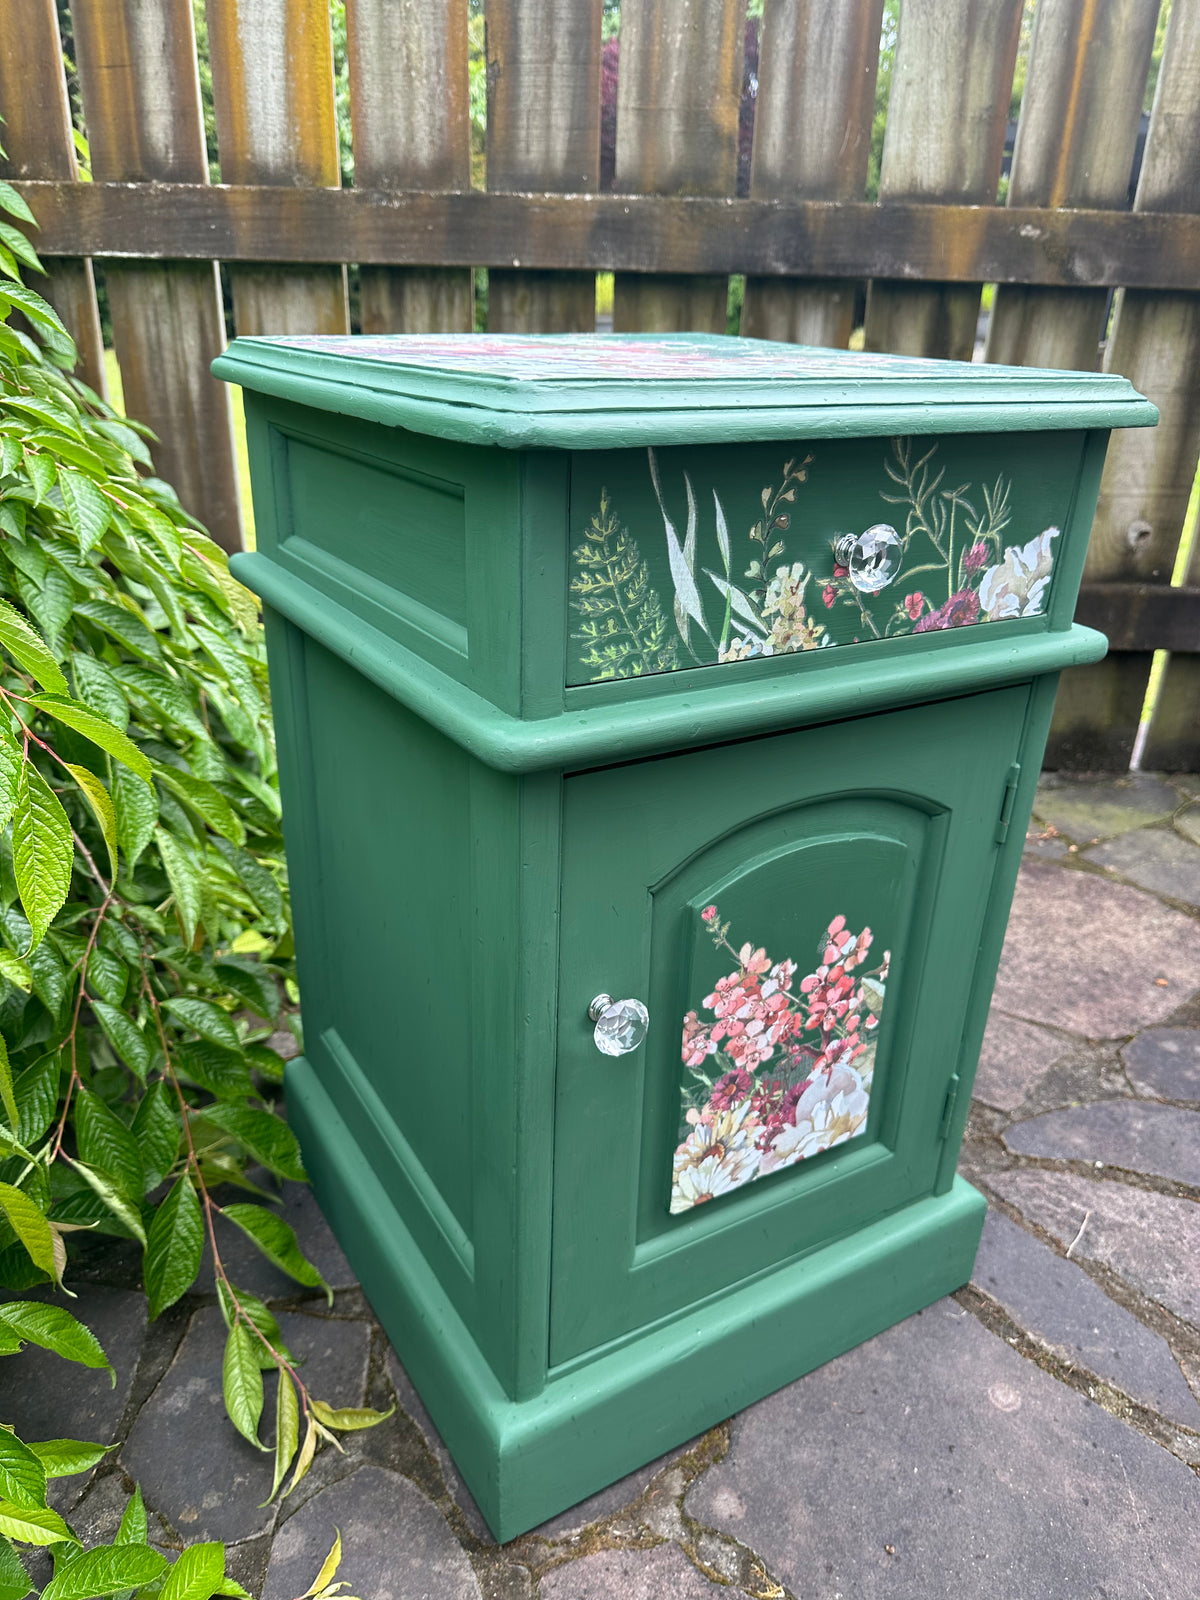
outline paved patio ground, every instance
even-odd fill
[[[81,1257],[76,1307],[116,1359],[119,1384],[30,1351],[0,1371],[0,1416],[27,1437],[119,1439],[121,1448],[89,1478],[63,1483],[60,1507],[83,1536],[109,1537],[136,1476],[164,1548],[216,1537],[232,1543],[231,1572],[262,1600],[292,1600],[306,1589],[339,1526],[350,1593],[367,1600],[700,1600],[731,1591],[764,1600],[939,1600],[1192,1600],[1200,1589],[1200,778],[1046,779],[1028,842],[960,1168],[992,1202],[972,1284],[510,1545],[496,1548],[307,1191],[292,1188],[286,1211],[336,1293],[334,1305],[302,1295],[247,1249],[231,1275],[272,1304],[313,1388],[342,1403],[399,1404],[392,1421],[321,1454],[304,1485],[282,1508],[257,1506],[270,1487],[271,1465],[236,1436],[221,1411],[221,1320],[211,1297],[192,1296],[147,1328],[135,1247],[95,1240]]]

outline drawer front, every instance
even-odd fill
[[[876,1220],[932,1189],[941,1150],[942,1114],[972,991],[995,975],[976,970],[1007,780],[1019,747],[1030,692],[1025,686],[566,779],[554,1185],[551,1360],[562,1362]],[[595,1045],[588,1004],[600,993],[643,1001],[650,1018],[646,1042],[626,1055],[606,1056]]]
[[[571,465],[568,684],[573,686],[754,659],[798,657],[827,648],[1046,616],[1066,541],[1085,435],[1068,432],[923,438],[863,439],[579,454]]]

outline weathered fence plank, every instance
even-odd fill
[[[1009,205],[1125,209],[1159,7],[1157,0],[1039,0],[1007,196]],[[1098,368],[1108,300],[1106,289],[1063,291],[1000,286],[990,316],[985,359],[1005,363],[1087,370]]]
[[[1145,447],[1132,449],[1122,434],[1114,435],[1103,479],[1097,530],[1102,552],[1135,524],[1151,529],[1139,546],[1138,563],[1151,568],[1155,582],[1166,582],[1173,564],[1200,451],[1200,293],[1155,295],[1127,288],[1118,294],[1106,368],[1125,374],[1160,406],[1161,420]],[[1174,0],[1135,205],[1138,212],[1200,210],[1200,0]],[[1143,759],[1145,766],[1200,772],[1200,660],[1191,654],[1170,657]],[[1200,539],[1192,552],[1187,582],[1200,588]]]
[[[340,179],[328,0],[206,0],[217,134],[222,180],[238,184],[338,187]],[[339,265],[304,270],[239,267],[231,272],[235,328],[239,334],[344,333],[349,331],[345,269]]]
[[[8,0],[0,9],[0,111],[5,119],[0,136],[7,155],[0,158],[0,177],[76,181],[78,174],[54,0]],[[79,373],[102,397],[107,397],[102,340],[91,262],[85,257],[63,257],[47,263],[47,277],[36,284],[73,335],[80,354]]]
[[[884,0],[849,0],[834,8],[818,0],[766,0],[762,16],[750,189],[752,198],[862,201],[867,177]],[[746,281],[740,331],[746,336],[786,340],[812,345],[846,347],[852,331],[857,281],[832,279],[800,282],[750,274]]]
[[[1200,217],[1194,215],[900,203],[886,205],[662,196],[557,196],[204,186],[183,184],[127,185],[28,182],[16,185],[40,217],[39,245],[48,256],[85,253],[98,257],[246,261],[351,261],[419,266],[494,265],[520,260],[523,266],[653,273],[699,270],[824,278],[910,276],[914,282],[1012,282],[1063,286],[1130,285],[1157,290],[1192,290],[1200,257]]]
[[[744,53],[744,5],[735,0],[625,0],[621,10],[617,108],[615,187],[620,193],[731,196],[736,192],[738,120]],[[614,291],[614,329],[618,331],[726,331],[728,285],[726,276],[631,277],[618,273]]]
[[[392,0],[347,0],[346,12],[350,102],[356,186],[375,191],[417,190],[466,191],[470,189],[470,128],[467,41],[467,0],[410,0],[399,6]],[[363,333],[470,332],[474,327],[473,276],[469,267],[440,268],[363,265],[360,269],[360,313]]]
[[[487,186],[493,192],[593,192],[599,189],[601,29],[603,0],[488,0],[486,30],[488,101]],[[592,332],[595,328],[595,272],[532,272],[493,267],[488,276],[488,329],[497,332]]]
[[[885,202],[936,197],[983,206],[996,202],[1022,10],[1022,0],[905,0],[900,17],[881,169],[880,198]],[[932,283],[915,284],[875,281],[869,290],[865,337],[867,349],[970,361],[976,334],[980,285],[946,287]]]
[[[151,450],[157,471],[175,486],[182,502],[228,550],[242,543],[229,389],[212,378],[208,368],[225,343],[217,265],[212,259],[203,265],[177,261],[149,264],[109,263],[105,272],[115,345],[129,413],[150,424],[159,436]],[[152,7],[135,0],[73,0],[72,17],[93,174],[98,181],[130,181],[148,195],[154,182],[208,183],[190,0],[164,0]]]

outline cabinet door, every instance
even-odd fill
[[[932,1190],[940,1153],[942,1116],[973,987],[994,981],[976,960],[993,874],[999,818],[1028,703],[1028,687],[1021,687],[568,777],[565,783],[553,1235],[551,1361],[555,1365],[856,1230]],[[616,1058],[597,1050],[587,1007],[601,993],[642,1000],[651,1017],[644,1045]]]

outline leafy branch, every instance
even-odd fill
[[[606,490],[602,491],[599,512],[591,519],[582,544],[573,551],[576,573],[571,582],[572,605],[583,617],[580,631],[572,636],[585,644],[581,656],[584,665],[594,669],[593,681],[624,678],[671,670],[676,664],[676,644],[668,630],[668,622],[636,542],[614,515]]]

